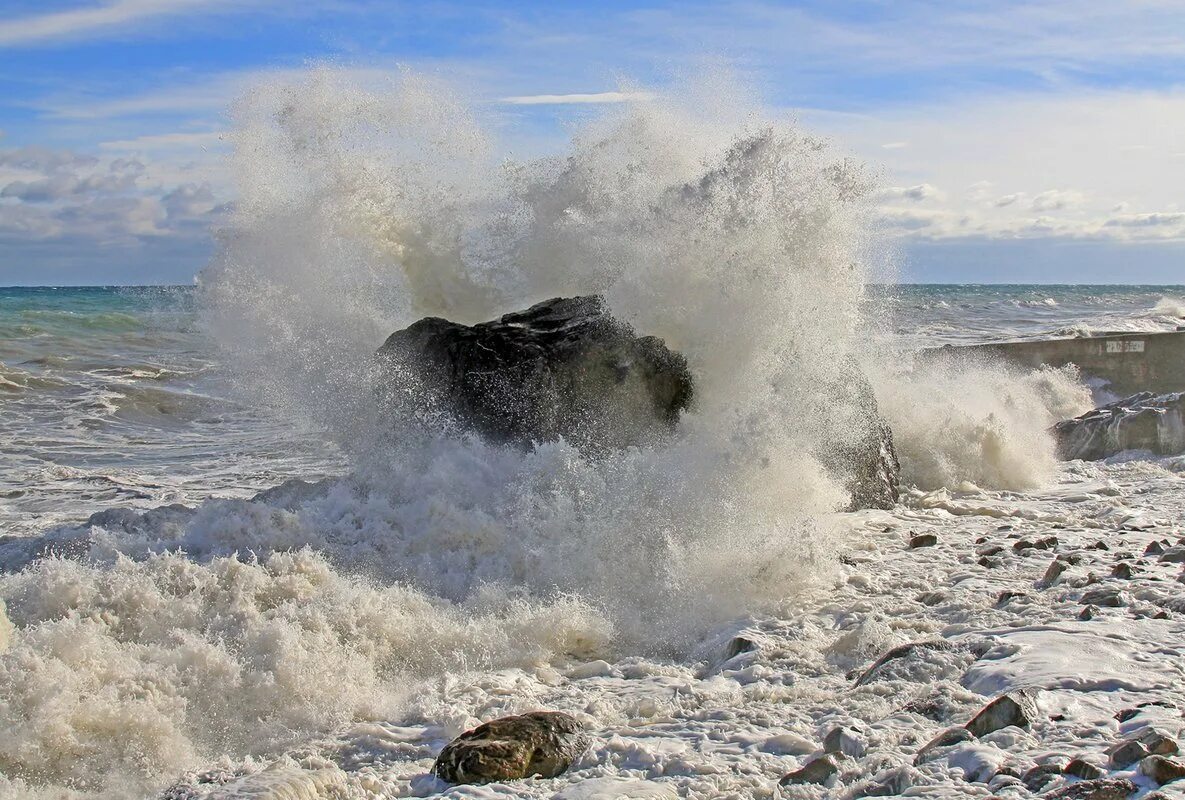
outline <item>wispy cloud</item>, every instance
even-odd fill
[[[645,101],[653,98],[653,94],[644,92],[630,92],[610,91],[612,92],[526,95],[501,98],[499,102],[514,105],[555,105],[578,104],[606,104]]]
[[[218,9],[225,10],[259,4],[246,0],[115,0],[90,7],[15,18],[0,22],[0,46],[42,44],[59,40],[120,30],[152,18],[176,15],[202,10]]]

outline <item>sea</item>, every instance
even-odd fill
[[[404,72],[379,89],[326,67],[254,88],[237,108],[233,142],[237,200],[194,287],[0,288],[0,799],[371,800],[400,797],[563,800],[1037,796],[1083,780],[1071,758],[1097,765],[1110,796],[1149,795],[1160,772],[1108,757],[1113,746],[1154,729],[1177,741],[1183,736],[1185,457],[1128,452],[1102,462],[1059,461],[1049,427],[1092,408],[1097,399],[1072,367],[1025,371],[1003,364],[913,358],[923,346],[1175,329],[1185,323],[1185,286],[899,285],[885,279],[898,248],[882,239],[867,202],[876,182],[845,154],[717,84],[614,109],[577,129],[564,154],[510,161],[490,141],[504,126],[432,77]],[[590,455],[562,440],[515,448],[433,425],[380,403],[373,354],[389,334],[427,315],[475,323],[547,298],[597,292],[612,314],[684,355],[695,383],[695,402],[666,439]],[[586,729],[590,747],[557,777],[453,786],[433,773],[434,758],[451,739],[490,719],[535,710],[565,711]],[[877,424],[862,391],[842,391],[858,366],[894,439],[903,490],[895,508],[845,512],[850,496],[828,465]],[[1015,714],[970,736],[940,736],[1011,691]],[[412,380],[393,387],[419,399]]]

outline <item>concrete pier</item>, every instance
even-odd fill
[[[1185,329],[1174,332],[1150,333],[1120,333],[1102,334],[1089,337],[1009,342],[961,346],[948,345],[923,351],[926,357],[942,358],[947,357],[999,360],[1030,368],[1043,366],[1060,367],[1071,363],[1078,366],[1084,378],[1095,378],[1108,382],[1110,392],[1121,395],[1145,391],[1160,393],[1185,390]]]

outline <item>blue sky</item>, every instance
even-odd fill
[[[328,62],[364,80],[407,66],[452,79],[497,120],[507,152],[524,155],[562,150],[566,123],[633,96],[627,86],[660,88],[710,58],[730,62],[772,106],[873,164],[882,178],[878,222],[900,257],[904,279],[949,282],[1185,282],[1185,5],[1177,0],[967,1],[548,3],[219,0],[0,1],[0,284],[187,282],[214,248],[212,233],[236,198],[226,159],[229,106],[253,85]]]

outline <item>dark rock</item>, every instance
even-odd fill
[[[838,770],[838,766],[834,758],[830,755],[825,755],[813,760],[798,770],[784,776],[780,781],[780,785],[801,784],[825,784]]]
[[[980,737],[1009,726],[1028,727],[1039,715],[1035,699],[1037,694],[1031,689],[1021,689],[1001,695],[984,707],[965,727],[975,736]]]
[[[984,556],[978,559],[977,563],[981,566],[988,569],[993,569],[997,567],[1002,563],[1001,559]]]
[[[587,750],[590,741],[579,722],[570,715],[558,712],[533,712],[527,714],[496,719],[456,738],[442,750],[433,767],[433,774],[447,782],[457,784],[475,784],[535,777],[551,778],[563,773]]]
[[[1078,619],[1084,621],[1088,621],[1094,618],[1098,610],[1094,605],[1086,605],[1078,615]]]
[[[976,554],[983,556],[993,556],[1001,553],[1004,549],[1003,545],[995,544],[991,544],[977,549]]]
[[[1063,788],[1044,796],[1050,800],[1126,800],[1137,791],[1137,787],[1132,781],[1125,779],[1099,779],[1079,782]]]
[[[1152,541],[1146,548],[1143,555],[1159,555],[1165,552],[1165,548],[1157,541]]]
[[[1132,579],[1133,571],[1131,565],[1126,562],[1122,562],[1115,564],[1111,571],[1111,576],[1117,578],[1127,580]]]
[[[725,656],[726,661],[743,653],[752,652],[758,649],[758,644],[751,639],[743,636],[735,636],[729,643],[726,649]]]
[[[936,535],[932,533],[925,533],[913,536],[908,543],[911,549],[930,547],[937,545],[938,539]]]
[[[973,734],[965,728],[956,727],[947,729],[935,737],[918,751],[914,759],[914,765],[921,764],[937,751],[975,738]]]
[[[467,326],[431,316],[391,335],[376,354],[382,373],[379,390],[385,403],[435,427],[472,429],[493,442],[523,445],[563,438],[581,447],[599,450],[642,444],[668,432],[691,403],[694,383],[684,358],[655,337],[641,337],[610,315],[599,298],[590,296],[550,300],[490,322]]]
[[[1026,592],[1009,590],[999,593],[996,600],[995,605],[996,608],[1002,608],[1014,599],[1028,596]]]
[[[1063,770],[1065,774],[1085,780],[1095,780],[1105,775],[1105,770],[1095,764],[1080,758],[1075,758],[1068,763]]]
[[[592,454],[651,442],[669,434],[694,397],[693,379],[685,359],[655,336],[637,336],[628,324],[613,318],[599,296],[551,299],[492,321],[469,326],[434,317],[425,318],[391,335],[377,352],[378,392],[385,407],[397,417],[437,431],[461,433],[472,430],[489,441],[526,447],[561,438]],[[821,398],[839,398],[855,412],[843,420],[844,437],[834,437],[817,457],[849,488],[852,508],[890,508],[897,502],[899,466],[890,431],[878,411],[872,386],[853,360],[838,369],[833,386],[813,386]]]
[[[1160,755],[1151,755],[1141,760],[1138,772],[1159,784],[1165,784],[1185,778],[1185,763]]]
[[[1102,607],[1121,607],[1127,604],[1126,596],[1120,590],[1106,587],[1102,587],[1085,592],[1080,599],[1080,603],[1084,605],[1094,605]]]
[[[1060,765],[1053,763],[1037,765],[1025,772],[1021,779],[1024,784],[1030,791],[1039,792],[1063,774],[1063,770]]]
[[[1114,718],[1121,723],[1126,722],[1132,719],[1140,713],[1140,708],[1128,708],[1121,710],[1114,715]]]
[[[1118,769],[1126,767],[1148,756],[1149,752],[1142,744],[1134,740],[1126,740],[1115,745],[1107,750],[1109,765],[1112,769]]]
[[[1039,549],[1046,550],[1055,548],[1059,542],[1057,536],[1050,536],[1035,540],[1022,539],[1013,544],[1013,550],[1019,552],[1028,549]]]
[[[1058,423],[1053,429],[1060,455],[1064,459],[1100,460],[1125,450],[1146,450],[1161,455],[1175,455],[1185,451],[1185,393],[1179,392],[1159,395],[1149,392],[1142,392],[1095,409],[1074,419]]]
[[[1060,559],[1056,559],[1052,561],[1041,579],[1041,583],[1046,586],[1052,585],[1067,569],[1067,565]]]

